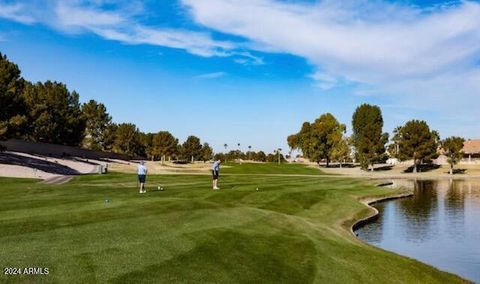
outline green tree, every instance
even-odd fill
[[[459,137],[453,136],[447,138],[441,143],[442,145],[442,149],[444,150],[444,154],[448,157],[448,162],[450,165],[450,174],[452,175],[453,173],[454,165],[458,163],[462,158],[464,153],[463,152],[463,148],[465,140],[466,139]]]
[[[289,146],[292,150],[295,149],[300,149],[305,157],[311,157],[313,153],[314,149],[313,148],[315,144],[316,143],[312,143],[313,138],[312,135],[312,126],[313,125],[308,122],[304,122],[299,133],[291,135],[287,137],[287,142]]]
[[[224,144],[225,152],[225,161],[226,163],[228,159],[227,155],[227,152],[228,144],[226,143]]]
[[[21,95],[24,87],[24,81],[21,77],[21,72],[17,65],[9,61],[6,56],[0,53],[0,140],[4,140],[10,138],[19,136],[25,132],[25,127],[27,120],[25,104]]]
[[[236,161],[234,160],[238,159],[238,154],[239,154],[237,150],[230,150],[229,152],[225,154],[226,160]]]
[[[248,151],[245,153],[245,157],[249,160],[256,160],[254,159],[255,155],[255,152],[253,151]]]
[[[105,131],[104,135],[103,150],[106,151],[114,151],[115,145],[116,136],[116,132],[118,128],[118,125],[114,123],[113,123],[109,125],[108,126]]]
[[[332,152],[332,160],[337,161],[339,164],[341,169],[343,163],[348,159],[350,158],[350,149],[349,145],[348,140],[347,138],[343,138],[336,144]]]
[[[188,160],[191,159],[192,161],[199,160],[201,157],[202,143],[201,145],[200,140],[198,137],[194,136],[189,136],[186,141],[182,144],[182,152],[183,158]]]
[[[355,111],[352,118],[352,141],[355,148],[357,157],[363,169],[368,169],[369,165],[373,172],[375,161],[376,163],[385,152],[385,145],[388,141],[388,133],[382,133],[383,127],[383,119],[380,107],[367,104],[361,104]]]
[[[28,117],[29,123],[28,138],[34,141],[38,141],[75,146],[80,144],[84,138],[85,122],[79,102],[79,95],[75,91],[70,92],[64,84],[55,82],[48,81],[44,83],[27,84],[23,96],[28,109]]]
[[[152,153],[155,159],[161,158],[163,162],[166,157],[170,158],[175,155],[176,155],[179,147],[178,139],[173,136],[170,132],[166,131],[160,131],[154,135],[153,140],[153,149]]]
[[[266,162],[273,163],[278,163],[280,157],[280,163],[282,163],[286,162],[286,160],[283,154],[279,153],[276,149],[273,153],[268,153],[270,154],[266,155]]]
[[[140,131],[138,131],[136,140],[137,142],[134,149],[134,155],[140,157],[144,157],[149,158],[153,157],[150,154],[152,149],[152,145],[153,135],[150,133],[144,133]]]
[[[204,143],[201,150],[201,155],[200,153],[201,159],[205,162],[211,160],[213,156],[213,150],[209,145],[208,143]]]
[[[260,151],[254,154],[254,160],[260,162],[265,162],[267,157],[265,153],[262,151]]]
[[[396,127],[393,131],[393,135],[392,140],[391,138],[392,143],[388,145],[388,152],[389,156],[395,158],[399,158],[399,151],[400,135],[400,131],[401,127]]]
[[[223,153],[216,153],[214,156],[214,160],[218,160],[225,161],[225,154]]]
[[[122,123],[117,126],[115,133],[114,145],[113,150],[118,153],[126,154],[132,156],[138,155],[141,150],[143,146],[140,141],[139,132],[138,128],[134,124],[130,123]]]
[[[288,137],[289,146],[295,149],[300,149],[303,153],[304,156],[319,163],[324,159],[326,162],[326,166],[328,167],[334,153],[336,147],[343,138],[343,134],[346,129],[345,125],[338,122],[336,118],[331,113],[327,113],[322,115],[311,124],[307,122],[303,123],[302,127],[299,133],[295,134],[296,137],[290,136]]]
[[[85,119],[86,120],[85,137],[83,141],[83,146],[89,149],[96,150],[106,150],[105,143],[105,137],[107,129],[111,123],[111,116],[107,112],[107,110],[104,104],[96,102],[95,100],[91,100],[82,105],[82,112]]]
[[[401,160],[413,159],[414,164],[413,172],[417,172],[418,164],[423,162],[424,160],[428,160],[438,157],[437,150],[439,143],[439,136],[437,131],[431,131],[426,121],[412,120],[409,121],[403,126],[399,128],[398,138],[399,148],[398,158]]]
[[[247,158],[247,154],[238,150],[231,150],[227,153],[225,153],[225,159],[228,160],[234,161],[240,159],[246,160],[245,159]]]
[[[295,134],[294,134],[287,136],[287,142],[288,146],[292,149],[294,149],[298,148],[299,141],[299,135]]]
[[[144,148],[144,151],[147,158],[152,160],[153,161],[154,160],[153,151],[153,141],[155,134],[153,133],[140,133],[140,141]]]

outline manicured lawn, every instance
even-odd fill
[[[310,167],[300,164],[287,164],[267,163],[246,163],[242,164],[232,163],[228,163],[221,167],[221,173],[225,173],[230,174],[230,173],[241,174],[281,174],[314,175],[318,175],[325,174],[318,169],[319,168]]]
[[[17,281],[78,283],[113,282],[134,283],[140,281],[146,282],[287,283],[335,283],[364,282],[387,283],[397,282],[412,283],[456,283],[461,279],[410,259],[377,249],[359,241],[348,231],[352,216],[363,216],[369,211],[356,199],[361,196],[368,196],[392,194],[391,190],[372,187],[363,181],[334,177],[288,175],[315,173],[306,168],[279,168],[272,165],[242,165],[237,168],[223,169],[219,192],[210,190],[210,176],[188,175],[148,176],[148,194],[137,194],[135,175],[111,173],[103,176],[81,176],[64,185],[43,185],[31,180],[0,179],[0,267],[49,267],[50,274],[42,276],[0,276],[0,282]],[[246,175],[253,172],[285,174],[281,176]],[[165,191],[153,191],[159,184],[164,185]]]

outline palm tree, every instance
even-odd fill
[[[240,147],[240,143],[237,143],[238,147],[237,154],[237,159],[239,159],[241,158],[240,155],[241,157],[240,152],[241,154]]]
[[[225,162],[227,162],[227,150],[228,144],[225,143],[224,145],[225,149]]]
[[[248,147],[249,151],[249,155],[248,159],[251,160],[251,150],[252,146],[250,144]]]

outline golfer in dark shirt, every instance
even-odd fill
[[[221,161],[219,160],[218,160],[214,162],[212,167],[213,185],[213,190],[219,190],[218,185],[218,181],[220,165]]]

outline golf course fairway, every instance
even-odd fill
[[[349,230],[354,221],[370,213],[369,209],[357,200],[361,198],[392,195],[401,191],[376,187],[366,181],[323,175],[319,170],[299,165],[251,165],[245,164],[222,169],[219,184],[221,191],[211,191],[211,177],[207,175],[152,175],[147,177],[147,194],[139,194],[136,188],[136,176],[132,174],[110,173],[106,175],[79,176],[64,185],[44,185],[35,180],[0,178],[0,266],[24,268],[33,267],[48,268],[48,275],[5,275],[2,270],[0,282],[62,283],[135,282],[260,283],[457,283],[465,280],[417,261],[375,248],[356,239]],[[155,190],[160,184],[165,191]]]

